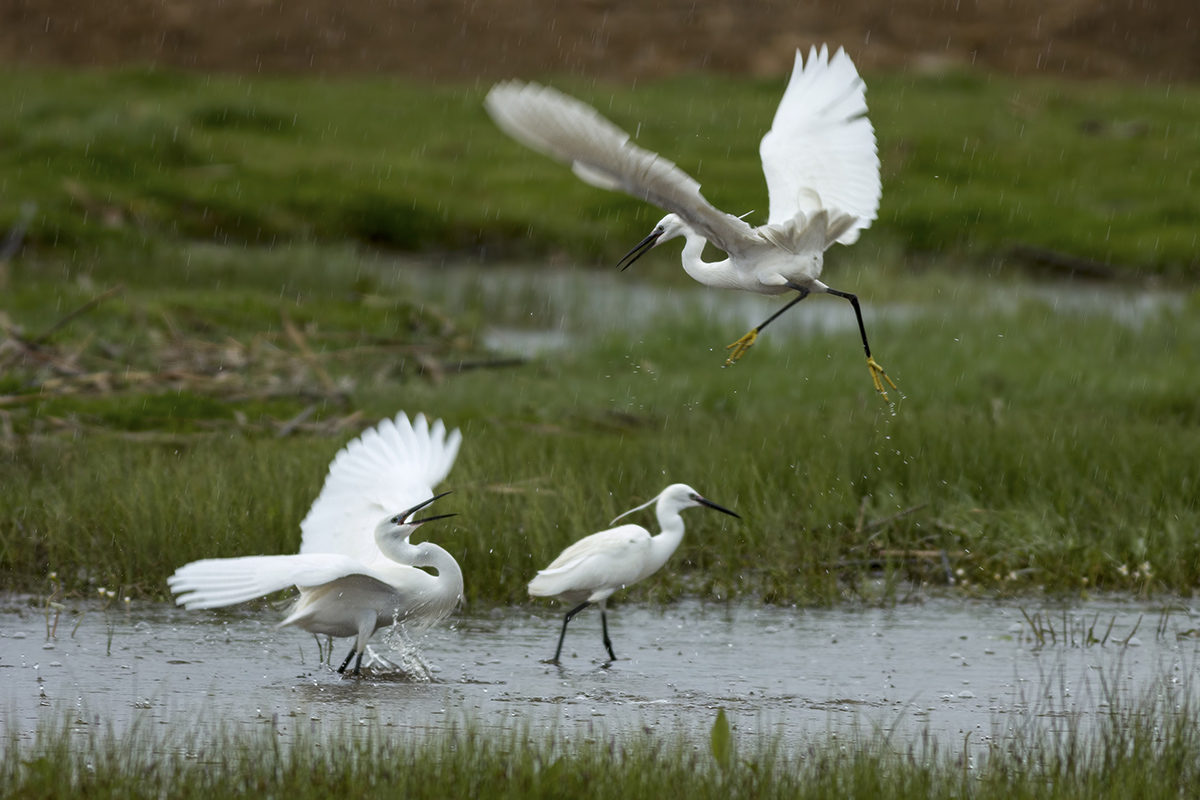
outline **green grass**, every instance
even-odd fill
[[[1200,356],[1200,330],[1194,304],[1130,326],[1099,315],[1052,313],[1048,301],[1029,299],[1004,312],[988,307],[996,294],[1019,287],[930,276],[881,283],[897,297],[926,297],[930,310],[914,322],[872,325],[876,354],[906,395],[894,417],[873,394],[854,332],[787,341],[769,336],[735,369],[720,370],[721,346],[741,332],[692,319],[668,319],[644,335],[612,334],[598,343],[516,367],[452,374],[437,382],[380,358],[328,364],[344,393],[311,399],[292,395],[235,400],[218,392],[133,387],[38,398],[4,409],[15,436],[0,453],[0,567],[7,585],[37,591],[54,570],[70,589],[84,591],[92,581],[162,598],[167,574],[193,558],[295,552],[299,523],[319,489],[327,464],[350,432],[274,437],[274,429],[236,420],[288,419],[311,403],[320,422],[359,410],[368,422],[402,409],[439,416],[463,429],[467,440],[448,484],[457,518],[434,534],[462,562],[471,603],[521,603],[526,581],[564,546],[679,480],[743,514],[744,522],[692,510],[684,543],[666,570],[628,595],[663,600],[684,595],[825,604],[847,599],[897,599],[916,584],[946,585],[940,557],[908,555],[945,550],[957,572],[954,591],[996,593],[1121,591],[1191,593],[1200,581],[1200,461],[1200,374],[1180,367]],[[338,276],[302,266],[320,258],[276,259],[248,253],[246,291],[190,294],[191,342],[246,337],[279,321],[279,291],[267,292],[269,280],[311,282],[322,290],[283,294],[288,315],[305,323],[317,350],[380,333],[457,350],[421,326],[393,328],[396,308],[409,304],[420,319],[444,319],[368,263]],[[66,352],[118,336],[149,341],[168,336],[152,309],[175,308],[175,292],[138,286],[132,271],[127,294],[64,327],[55,339]],[[24,267],[14,272],[13,321],[37,331],[87,295],[75,281],[46,281],[41,270]],[[337,298],[362,281],[379,282],[390,303]],[[454,328],[449,340],[463,338],[470,353],[470,330]],[[240,303],[246,312],[222,317],[227,303]],[[870,576],[882,578],[882,588],[862,589]],[[157,349],[128,350],[151,361]]]
[[[1194,234],[1175,223],[1197,217],[1189,163],[1196,160],[1195,90],[1034,81],[961,74],[933,77],[867,76],[886,177],[881,221],[856,248],[831,250],[830,281],[874,303],[908,303],[931,309],[912,324],[872,324],[873,349],[907,396],[893,418],[871,393],[853,332],[786,342],[770,335],[734,370],[719,370],[723,345],[742,333],[686,318],[516,367],[455,373],[456,362],[481,358],[478,311],[451,320],[385,259],[364,255],[362,245],[612,259],[658,215],[632,199],[586,187],[564,169],[503,138],[480,109],[481,87],[422,87],[391,81],[220,77],[138,71],[92,72],[11,71],[0,89],[0,226],[18,217],[21,201],[38,201],[27,250],[0,273],[0,327],[39,344],[48,360],[0,352],[0,569],[9,586],[39,590],[51,570],[78,591],[93,580],[161,598],[166,574],[192,558],[295,551],[301,519],[333,454],[359,424],[403,409],[441,415],[468,434],[452,483],[459,517],[437,535],[463,563],[472,602],[520,602],[525,581],[565,545],[678,480],[743,513],[742,524],[691,511],[688,536],[670,568],[632,597],[751,596],[774,602],[830,603],[860,596],[863,576],[881,576],[884,597],[901,597],[913,583],[947,583],[940,559],[909,554],[946,551],[956,571],[955,592],[1193,591],[1199,580],[1200,384],[1197,303],[1137,325],[1050,311],[1046,301],[1027,300],[1009,312],[995,298],[1022,285],[978,278],[965,264],[993,263],[1011,242],[1031,242],[1166,275],[1195,275]],[[765,209],[756,148],[780,95],[779,82],[692,77],[628,89],[563,82],[607,113],[701,178],[714,202],[732,210]],[[644,272],[680,280],[674,255],[647,258]],[[915,276],[908,252],[955,253]],[[64,314],[113,289],[98,307],[56,330]]]
[[[898,744],[879,732],[845,739],[818,737],[803,745],[740,742],[719,713],[707,742],[659,731],[631,737],[512,730],[483,733],[469,726],[443,733],[394,732],[379,728],[351,728],[336,736],[292,735],[265,724],[257,731],[217,734],[148,725],[119,736],[81,724],[42,725],[31,743],[9,734],[0,753],[0,775],[7,795],[25,797],[285,796],[295,798],[322,797],[629,798],[691,797],[884,798],[1002,798],[1008,800],[1107,797],[1173,798],[1194,795],[1200,787],[1200,735],[1193,703],[1178,709],[1150,700],[1137,707],[1116,709],[1091,732],[1082,732],[1068,719],[1060,739],[1044,732],[1022,733],[987,744],[969,739],[949,745],[927,738]]]
[[[589,188],[563,168],[503,137],[480,108],[485,86],[421,86],[393,80],[210,76],[135,70],[80,73],[9,69],[0,83],[0,228],[19,218],[21,203],[37,202],[29,243],[89,260],[107,244],[132,251],[178,240],[276,246],[288,243],[353,241],[403,250],[467,251],[486,256],[566,255],[589,262],[614,260],[660,216],[659,211],[622,195]],[[1151,87],[1010,78],[967,72],[935,76],[867,75],[868,99],[883,161],[884,193],[879,220],[858,246],[836,256],[863,263],[887,253],[952,253],[994,268],[1014,244],[1030,244],[1104,262],[1129,271],[1195,279],[1198,263],[1194,220],[1200,217],[1195,165],[1200,159],[1199,88],[1188,86]],[[698,177],[717,206],[763,221],[767,200],[756,149],[782,93],[783,81],[695,76],[629,87],[556,80]]]

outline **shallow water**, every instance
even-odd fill
[[[744,292],[720,290],[692,284],[677,287],[663,286],[612,270],[450,266],[432,267],[406,263],[395,267],[394,279],[413,287],[417,295],[437,304],[453,316],[476,313],[488,322],[481,332],[484,344],[494,351],[530,356],[565,349],[580,342],[617,331],[636,334],[666,319],[699,319],[739,331],[753,328],[779,309],[787,298],[760,296]],[[1038,303],[1050,313],[1083,317],[1096,316],[1136,328],[1165,311],[1177,313],[1185,307],[1185,295],[1176,292],[1081,282],[1024,282],[979,285],[969,298],[932,293],[922,303],[863,303],[862,313],[869,330],[880,323],[903,324],[918,318],[982,306],[982,312],[1009,314],[1030,303]],[[858,330],[850,304],[835,298],[814,297],[771,324],[771,338],[778,339]]]
[[[11,604],[0,615],[0,705],[6,730],[28,739],[40,723],[102,724],[120,732],[134,722],[237,729],[272,723],[283,733],[333,731],[363,723],[436,732],[469,721],[486,729],[554,725],[569,733],[704,733],[722,706],[741,735],[780,734],[786,742],[824,733],[884,730],[906,739],[927,732],[948,743],[989,741],[1039,727],[1052,733],[1099,720],[1113,699],[1137,700],[1155,692],[1175,708],[1197,675],[1196,614],[1177,610],[1158,636],[1161,606],[1103,602],[1067,611],[1068,629],[1095,623],[1097,639],[1113,623],[1106,645],[1080,646],[1081,630],[1071,642],[1039,646],[1018,606],[935,600],[885,610],[799,609],[686,602],[665,607],[618,606],[610,610],[610,631],[619,660],[605,666],[597,613],[590,609],[576,617],[568,632],[561,668],[539,662],[552,654],[561,619],[551,607],[501,609],[488,616],[457,616],[419,643],[427,680],[376,667],[363,679],[344,678],[320,663],[315,638],[294,630],[273,628],[279,613],[266,605],[221,612],[188,612],[162,604],[62,616],[55,639],[48,641],[43,611]],[[382,630],[372,642],[377,651],[402,660],[386,648]],[[335,663],[344,655],[349,639],[335,645]],[[1062,635],[1062,608],[1049,615]]]

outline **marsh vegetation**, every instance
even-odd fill
[[[132,70],[102,73],[9,72],[0,93],[0,228],[28,217],[23,249],[0,269],[0,575],[17,603],[38,609],[107,591],[136,603],[166,599],[166,575],[193,558],[292,552],[332,454],[361,428],[400,409],[438,416],[463,429],[466,443],[449,482],[457,523],[437,536],[463,566],[471,612],[525,602],[524,584],[556,551],[678,480],[742,514],[744,522],[696,518],[669,568],[625,595],[631,604],[692,598],[813,607],[892,604],[929,596],[1002,598],[1023,604],[1109,593],[1188,598],[1200,580],[1200,381],[1194,221],[1197,130],[1179,112],[1200,102],[1196,90],[1027,82],[969,74],[867,78],[885,169],[881,219],[852,251],[831,254],[827,275],[865,300],[875,353],[903,391],[894,413],[874,396],[852,326],[773,331],[734,369],[721,370],[723,347],[746,329],[697,300],[643,308],[638,294],[685,296],[669,253],[621,280],[630,314],[579,331],[540,294],[464,297],[428,289],[430,268],[469,285],[468,268],[538,270],[608,263],[640,237],[659,213],[619,195],[599,193],[503,139],[478,108],[482,90],[371,80],[239,79]],[[654,794],[674,790],[910,796],[1086,796],[1102,786],[1175,796],[1195,784],[1195,710],[1146,703],[1099,731],[1052,743],[1032,736],[975,762],[870,738],[789,750],[754,741],[721,758],[689,739],[571,742],[533,735],[396,738],[384,732],[277,748],[271,733],[192,742],[146,732],[81,737],[47,720],[34,743],[9,740],[1,763],[7,785],[25,793],[310,790],[317,772],[335,789],[462,795],[488,774],[490,792]],[[765,209],[756,146],[778,98],[778,84],[704,76],[630,89],[563,83],[664,152],[700,178],[714,203],[733,210]],[[571,331],[558,347],[529,356],[497,353],[485,345],[497,318],[536,334]],[[1036,263],[1107,279],[1078,304],[1080,284],[1046,284],[1013,267]]]

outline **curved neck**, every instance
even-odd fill
[[[686,272],[694,279],[703,284],[719,288],[739,288],[729,280],[728,259],[716,262],[705,262],[702,257],[707,240],[694,230],[687,228],[684,233],[686,243],[682,253],[682,264]]]
[[[437,570],[436,581],[438,592],[448,598],[452,597],[456,601],[462,597],[464,585],[463,574],[459,565],[452,555],[443,548],[431,542],[423,542],[417,545],[409,545],[416,552],[414,558],[409,563],[415,567],[428,567]]]
[[[415,567],[428,567],[436,570],[439,578],[457,579],[458,584],[462,585],[463,575],[457,562],[449,552],[435,543],[429,541],[409,546],[415,553],[409,564]]]
[[[660,533],[650,538],[650,552],[645,564],[649,574],[661,568],[675,551],[681,543],[685,530],[682,517],[677,510],[665,508],[660,504],[656,509],[656,514],[660,528]]]
[[[377,545],[384,556],[399,564],[414,567],[428,567],[437,571],[436,582],[438,592],[460,598],[464,587],[463,574],[457,562],[450,553],[443,548],[429,541],[413,544],[406,538],[394,534],[376,537]]]

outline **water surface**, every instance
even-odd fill
[[[377,664],[364,679],[343,678],[321,663],[313,636],[273,626],[282,615],[266,604],[216,612],[189,612],[162,604],[62,616],[55,639],[47,640],[44,613],[12,602],[0,616],[0,704],[7,729],[28,738],[40,723],[63,719],[123,729],[136,719],[167,725],[244,727],[273,724],[282,732],[332,730],[363,723],[434,732],[470,721],[485,728],[556,725],[568,731],[703,733],[723,707],[742,737],[766,732],[791,740],[834,732],[885,730],[906,739],[928,731],[946,742],[992,740],[1035,725],[1053,731],[1098,720],[1114,699],[1135,700],[1158,692],[1174,706],[1195,678],[1198,663],[1193,614],[1179,609],[1157,634],[1162,607],[1112,601],[1050,614],[1061,635],[1064,618],[1076,640],[1039,645],[1018,607],[983,602],[932,600],[885,609],[804,609],[686,602],[664,607],[615,606],[608,615],[618,661],[605,665],[597,612],[585,610],[570,624],[561,668],[542,663],[553,651],[561,619],[553,606],[501,609],[484,616],[459,615],[420,641],[420,659],[429,671],[414,676]],[[1097,619],[1096,638],[1113,623],[1106,645],[1083,646],[1082,629]],[[410,656],[387,649],[382,630],[373,641],[375,650],[401,663]],[[335,664],[344,656],[350,640],[335,643]]]

